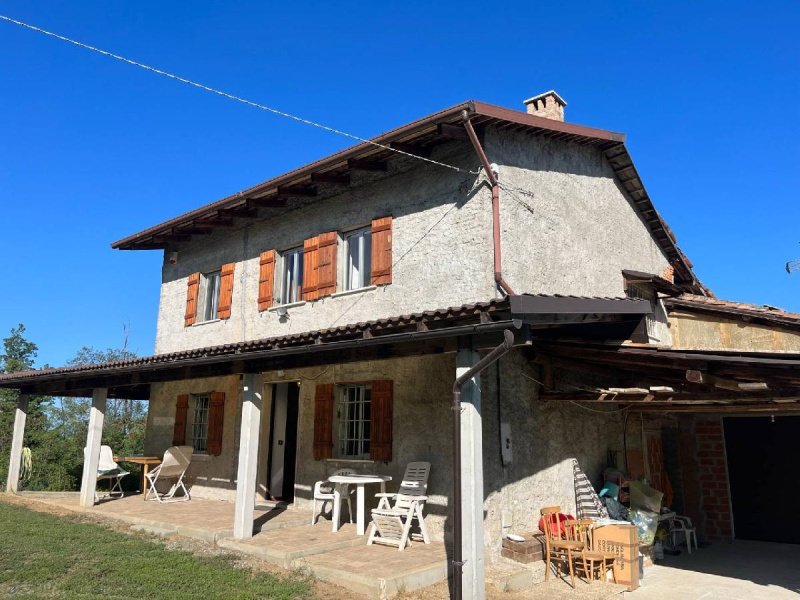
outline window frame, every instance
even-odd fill
[[[335,429],[334,450],[335,459],[354,460],[371,460],[370,445],[372,437],[371,406],[371,383],[349,383],[337,385],[335,389],[334,408]],[[348,406],[355,410],[351,413],[344,414]]]
[[[208,440],[211,398],[211,393],[200,393],[198,394],[190,394],[193,401],[192,410],[191,435],[191,445],[195,453],[208,453]]]
[[[292,247],[280,252],[280,274],[279,293],[276,299],[275,305],[293,304],[302,301],[302,295],[304,274],[304,247],[302,245]],[[290,259],[295,269],[295,273],[299,272],[299,281],[294,281],[294,297],[287,291]]]
[[[221,268],[207,273],[201,273],[199,301],[196,313],[195,324],[204,323],[218,319],[219,302],[221,290]],[[210,290],[209,288],[209,281],[214,282]]]
[[[371,286],[371,277],[372,229],[369,225],[350,230],[342,234],[343,247],[344,291],[351,291],[365,288]],[[358,270],[360,281],[353,283],[353,264],[351,252],[351,245],[356,237],[358,240],[358,246],[359,250],[358,259]]]

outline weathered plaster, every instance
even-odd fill
[[[692,350],[727,350],[781,352],[800,352],[800,334],[793,330],[783,329],[778,326],[768,326],[749,323],[739,320],[702,313],[695,313],[678,310],[672,310],[669,316],[670,329],[674,348]]]

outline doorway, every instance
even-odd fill
[[[267,488],[270,496],[274,499],[293,503],[297,449],[297,440],[299,397],[299,386],[294,382],[272,383],[272,395],[269,442],[269,453],[267,471]]]
[[[800,453],[797,439],[800,428],[800,416],[777,416],[773,417],[730,417],[723,419],[735,537],[741,539],[800,544],[800,522],[793,517],[795,507],[800,496],[800,480],[795,475]]]

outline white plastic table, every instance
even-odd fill
[[[363,536],[365,533],[365,492],[364,487],[368,484],[380,484],[381,488],[381,493],[385,493],[385,483],[392,480],[391,476],[377,475],[359,475],[338,475],[329,477],[328,481],[338,484],[346,484],[356,486],[357,512],[356,520],[357,530],[357,534]],[[338,531],[340,518],[340,506],[336,504],[333,508],[333,532]]]

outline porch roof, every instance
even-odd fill
[[[634,344],[613,346],[609,344],[543,340],[534,338],[532,346],[535,350],[534,360],[550,367],[593,374],[597,381],[605,381],[603,385],[583,386],[579,389],[547,389],[540,394],[543,400],[599,403],[628,405],[632,410],[654,412],[706,412],[739,413],[800,411],[800,354],[732,351],[690,351]]]
[[[500,343],[504,329],[516,330],[518,344],[524,344],[530,328],[566,327],[594,338],[625,340],[651,307],[647,301],[618,298],[592,298],[565,296],[522,295],[487,301],[311,331],[231,344],[219,345],[108,363],[33,370],[0,375],[0,388],[18,389],[21,393],[72,396],[90,396],[92,388],[105,387],[112,398],[149,399],[149,383],[299,367],[456,351],[460,338],[469,338],[475,348],[494,347]]]

